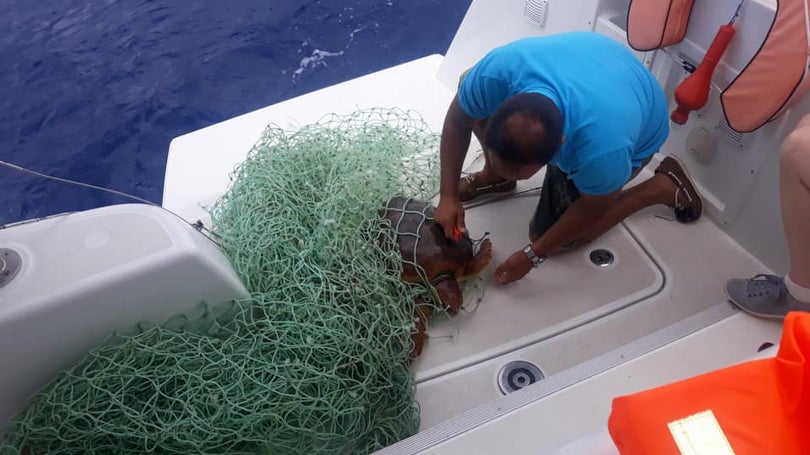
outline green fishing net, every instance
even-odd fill
[[[9,424],[1,453],[208,453],[352,454],[372,452],[417,432],[419,421],[412,376],[407,366],[414,325],[413,299],[426,296],[424,288],[401,281],[402,262],[388,226],[378,212],[394,194],[428,199],[437,191],[437,138],[417,114],[393,109],[371,109],[344,116],[333,116],[291,132],[271,125],[232,175],[230,189],[211,209],[215,235],[252,296],[248,299],[216,305],[202,305],[196,313],[181,315],[159,326],[142,325],[132,333],[115,335],[32,397],[29,407]]]

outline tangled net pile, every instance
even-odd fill
[[[28,409],[10,423],[2,453],[158,453],[369,453],[417,432],[419,419],[412,378],[407,366],[414,323],[412,301],[427,291],[401,281],[402,264],[389,228],[378,215],[388,199],[397,194],[425,199],[434,194],[438,180],[436,152],[439,140],[416,114],[397,110],[373,109],[328,118],[292,133],[271,125],[232,176],[230,189],[211,210],[215,233],[251,295],[249,299],[200,308],[200,312],[177,317],[162,326],[142,327],[133,334],[115,336],[34,396]]]

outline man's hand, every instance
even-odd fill
[[[504,262],[498,266],[495,272],[495,278],[497,282],[503,285],[516,281],[522,278],[530,272],[532,268],[532,262],[522,250],[513,254]]]
[[[435,212],[435,220],[442,228],[446,237],[456,241],[460,240],[461,235],[466,232],[463,207],[460,201],[447,198],[440,198],[438,206]]]

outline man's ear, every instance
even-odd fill
[[[561,136],[560,143],[561,144],[563,144],[565,141],[565,136]]]

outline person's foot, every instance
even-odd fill
[[[462,177],[459,182],[459,198],[462,203],[467,203],[486,195],[490,197],[507,195],[515,192],[517,182],[499,177],[489,178],[483,175],[481,171]]]
[[[783,277],[774,275],[760,274],[750,279],[733,279],[726,282],[725,291],[730,301],[744,311],[756,316],[767,318],[782,319],[789,311],[810,311],[810,303],[800,302],[789,293],[785,285]]]
[[[693,222],[700,218],[702,211],[702,201],[693,183],[686,172],[685,167],[678,159],[673,156],[666,156],[655,170],[655,173],[664,175],[671,179],[677,187],[675,191],[673,204],[667,204],[674,208],[676,218],[679,222],[686,223]]]

